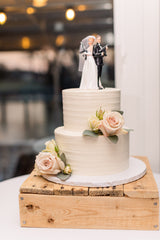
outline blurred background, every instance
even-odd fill
[[[54,129],[59,126],[63,125],[62,102],[62,90],[66,88],[74,88],[79,87],[81,75],[78,71],[78,52],[80,41],[88,35],[99,34],[102,36],[102,45],[109,44],[108,56],[104,60],[104,64],[102,76],[102,82],[104,87],[115,87],[114,68],[114,41],[113,18],[113,4],[112,0],[84,0],[79,1],[57,0],[1,0],[0,3],[0,181],[23,174],[30,173],[34,165],[35,156],[41,149],[46,140],[54,137]]]

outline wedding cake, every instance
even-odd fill
[[[101,187],[114,186],[137,180],[144,175],[146,171],[146,167],[144,163],[136,158],[130,157],[129,152],[129,133],[131,129],[124,128],[124,122],[123,113],[120,109],[120,90],[115,88],[106,88],[101,90],[97,89],[78,89],[67,89],[62,91],[63,99],[63,115],[64,125],[55,129],[55,140],[46,141],[46,148],[36,156],[35,165],[36,170],[46,179],[53,182],[63,184],[74,186]]]
[[[112,143],[108,138],[105,138],[102,134],[96,137],[86,136],[83,135],[83,131],[89,128],[88,121],[89,117],[95,114],[96,110],[100,108],[105,109],[105,111],[120,111],[120,90],[112,88],[107,88],[102,90],[95,90],[67,89],[62,91],[63,97],[63,110],[64,126],[55,129],[55,138],[56,142],[60,149],[66,156],[67,161],[68,161],[72,168],[73,175],[86,176],[100,176],[118,173],[127,169],[129,165],[129,133],[119,135],[119,139],[116,144]]]
[[[97,34],[97,37],[92,36],[88,36],[81,41],[79,55],[81,61],[79,61],[79,69],[82,73],[80,88],[66,89],[62,91],[63,101],[63,114],[64,126],[55,129],[55,139],[45,143],[46,147],[36,156],[35,166],[42,176],[48,180],[58,183],[76,186],[98,187],[113,186],[130,182],[135,180],[141,177],[145,174],[146,168],[145,164],[138,160],[129,156],[129,131],[131,130],[124,127],[124,123],[123,112],[120,108],[120,90],[115,88],[103,88],[100,78],[102,73],[103,57],[107,55],[108,46],[102,47],[100,44],[101,40],[101,36]],[[94,44],[95,39],[96,43]]]

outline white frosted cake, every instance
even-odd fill
[[[56,142],[59,147],[60,151],[64,153],[68,161],[72,168],[72,175],[83,176],[101,176],[105,175],[116,174],[126,170],[129,166],[129,133],[125,134],[119,135],[119,139],[116,144],[112,143],[108,138],[106,138],[102,135],[97,136],[96,138],[88,136],[83,136],[83,131],[88,128],[88,120],[91,115],[94,115],[97,109],[101,108],[107,111],[120,111],[120,90],[112,88],[107,88],[102,90],[95,90],[67,89],[62,91],[63,97],[63,110],[64,126],[55,129],[55,138]]]
[[[67,89],[62,91],[63,99],[63,114],[64,126],[55,129],[55,139],[45,142],[45,148],[36,156],[35,165],[36,170],[46,179],[53,182],[74,186],[100,187],[115,186],[133,181],[141,177],[145,174],[146,168],[145,164],[137,159],[129,156],[129,132],[133,129],[126,129],[124,126],[123,112],[120,108],[120,90],[115,88],[103,88],[100,78],[102,69],[98,63],[103,63],[103,57],[107,55],[108,46],[100,47],[101,38],[98,34],[97,37],[92,36],[88,36],[83,39],[80,44],[79,55],[79,69],[82,73],[80,87],[72,89]]]

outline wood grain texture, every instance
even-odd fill
[[[24,193],[42,194],[53,195],[72,195],[77,196],[81,195],[87,196],[85,195],[96,196],[112,196],[119,197],[125,195],[129,197],[140,198],[159,198],[158,189],[148,161],[147,157],[136,157],[138,158],[145,162],[145,163],[147,167],[147,172],[145,176],[138,180],[127,184],[115,186],[116,187],[105,187],[101,188],[93,187],[87,188],[89,187],[76,187],[58,184],[51,182],[50,182],[46,180],[42,177],[34,170],[28,178],[22,185],[19,192]]]
[[[147,157],[143,157],[137,156],[135,157],[138,158],[145,162],[145,163],[147,167],[147,171],[145,175],[140,179],[136,181],[126,184],[124,184],[124,195],[129,196],[127,197],[140,198],[158,198],[159,196],[157,185],[154,178],[149,162],[148,158]]]
[[[137,157],[145,162],[147,166],[147,172],[145,176],[138,180],[127,184],[115,186],[116,187],[105,187],[101,188],[93,187],[87,188],[89,187],[76,187],[58,184],[45,180],[44,178],[37,174],[36,170],[34,170],[28,178],[22,185],[20,189],[21,194],[22,193],[44,194],[51,195],[72,195],[76,196],[81,195],[87,196],[85,195],[96,196],[115,196],[119,197],[125,195],[130,197],[139,198],[158,198],[158,191],[157,186],[152,173],[147,157]]]
[[[58,184],[48,181],[43,178],[34,170],[22,185],[20,189],[19,202],[21,225],[23,227],[41,227],[64,228],[86,228],[109,229],[126,229],[149,230],[159,230],[159,198],[157,186],[155,181],[147,157],[137,157],[145,162],[147,166],[147,172],[145,176],[138,180],[128,184],[111,187],[100,188],[76,187]]]
[[[103,188],[95,187],[89,188],[89,195],[92,196],[112,196],[119,197],[121,196],[122,198],[123,194],[123,185],[118,185],[120,186],[106,187],[101,187]]]
[[[95,197],[81,196],[60,196],[52,195],[28,194],[20,194],[19,202],[20,206],[21,226],[26,227],[36,227],[69,228],[87,228],[110,229],[127,229],[154,230],[158,230],[159,226],[159,205],[157,199],[139,199],[124,197],[109,197],[99,196]]]
[[[27,193],[37,194],[41,194],[52,195],[54,192],[54,184],[46,180],[39,175],[36,170],[33,170],[29,177],[25,180],[20,189],[20,192]]]
[[[23,193],[41,194],[52,195],[85,195],[83,196],[88,195],[89,190],[88,187],[76,187],[58,184],[45,180],[42,176],[38,174],[36,170],[33,170],[29,177],[27,178],[20,188],[20,192]]]

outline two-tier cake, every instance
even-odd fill
[[[67,160],[72,167],[73,175],[86,176],[100,176],[118,173],[125,170],[129,167],[129,133],[120,135],[117,143],[115,144],[111,142],[108,138],[106,138],[102,135],[96,136],[98,137],[83,136],[83,131],[89,128],[88,120],[90,116],[94,115],[97,109],[101,108],[107,111],[120,110],[120,89],[113,89],[107,88],[102,90],[92,90],[70,89],[63,90],[63,108],[64,126],[59,128],[55,129],[55,140],[58,145],[60,150],[66,155]]]
[[[63,108],[64,126],[55,129],[55,140],[48,141],[44,150],[37,155],[35,166],[42,176],[48,180],[58,183],[76,186],[101,187],[118,185],[136,180],[144,175],[146,171],[146,167],[144,163],[136,158],[130,157],[129,152],[129,130],[123,127],[124,125],[123,113],[120,109],[120,90],[115,88],[107,88],[102,90],[94,89],[69,89],[63,90]]]

